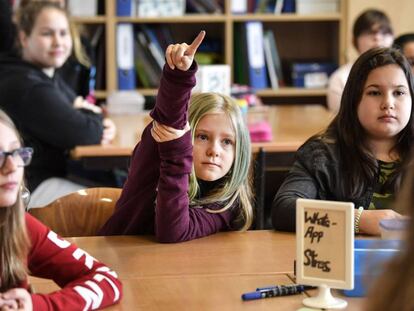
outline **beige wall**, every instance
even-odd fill
[[[376,8],[384,11],[390,17],[394,30],[395,36],[405,32],[414,32],[414,0],[340,0],[343,1],[347,1],[347,20],[346,31],[347,35],[346,49],[346,54],[349,60],[356,59],[354,58],[358,55],[352,45],[351,37],[352,35],[352,26],[357,16],[366,9],[371,8]]]

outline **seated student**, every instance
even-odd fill
[[[402,51],[405,56],[408,60],[411,65],[412,70],[414,73],[414,33],[407,33],[397,37],[394,41],[394,46]]]
[[[414,292],[414,262],[413,260],[414,248],[414,166],[412,162],[408,168],[408,172],[401,191],[395,204],[396,208],[404,214],[410,216],[410,221],[404,236],[404,245],[401,251],[395,255],[394,259],[386,265],[383,273],[375,282],[369,293],[365,310],[369,311],[388,310],[394,310],[405,311],[414,310],[414,302],[413,298]]]
[[[194,94],[190,101],[190,93],[196,82],[197,63],[192,59],[205,34],[203,30],[190,45],[183,43],[168,46],[165,54],[167,63],[164,67],[155,107],[150,114],[154,120],[144,131],[140,142],[133,152],[129,174],[114,213],[101,230],[101,234],[109,235],[126,234],[155,234],[159,242],[177,242],[189,240],[209,235],[219,231],[239,229],[244,230],[248,229],[252,222],[251,191],[248,178],[248,174],[251,155],[249,134],[237,103],[229,97],[215,93]]]
[[[374,9],[370,9],[360,14],[354,23],[353,28],[353,45],[360,55],[371,48],[380,47],[390,47],[393,42],[393,31],[390,20],[384,12]],[[350,62],[337,69],[330,77],[328,87],[327,100],[328,108],[335,112],[339,111],[342,93],[350,71],[352,66],[352,62]]]
[[[22,196],[24,167],[30,163],[32,153],[32,149],[22,146],[20,137],[10,118],[0,110],[0,251],[2,255],[0,262],[0,310],[89,310],[106,307],[120,301],[122,293],[121,283],[117,278],[116,273],[95,259],[91,257],[82,250],[62,239],[25,211]],[[38,277],[51,279],[63,289],[48,294],[38,294],[29,292],[28,274]]]
[[[414,128],[412,111],[414,86],[410,66],[405,57],[398,50],[390,48],[376,48],[367,51],[358,58],[352,68],[342,96],[339,113],[324,132],[312,137],[299,148],[292,168],[276,195],[272,207],[272,223],[276,230],[295,231],[296,199],[301,198],[346,201],[352,201],[355,205],[356,232],[373,235],[379,234],[379,220],[386,218],[396,218],[401,216],[390,208],[394,198],[394,194],[398,191],[404,167],[409,157],[409,151],[414,139]]]
[[[115,136],[115,126],[111,120],[103,118],[99,107],[89,104],[85,101],[75,100],[76,96],[60,77],[55,74],[55,69],[60,67],[66,60],[71,52],[72,44],[66,12],[57,4],[46,1],[29,3],[18,12],[18,25],[21,50],[21,56],[9,55],[1,55],[0,60],[0,92],[2,99],[0,106],[11,116],[21,133],[26,145],[32,147],[35,151],[32,165],[27,171],[28,188],[32,193],[31,206],[43,206],[60,196],[84,187],[84,185],[73,183],[66,180],[68,151],[78,145],[109,143]]]

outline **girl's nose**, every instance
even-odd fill
[[[18,166],[18,164],[16,160],[12,155],[8,155],[5,159],[3,164],[0,168],[5,174],[8,174],[13,172],[17,170]]]
[[[211,157],[217,157],[219,154],[219,146],[218,148],[217,143],[213,143],[208,147],[207,151],[207,155]]]
[[[393,98],[391,94],[385,94],[382,100],[381,107],[381,109],[385,110],[390,109],[394,109],[394,102]]]

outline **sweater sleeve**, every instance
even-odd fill
[[[317,142],[309,141],[302,146],[296,153],[296,159],[290,171],[278,191],[274,199],[272,206],[272,222],[273,226],[276,230],[289,231],[295,231],[296,223],[296,201],[298,198],[315,199],[326,199],[327,193],[332,191],[328,190],[330,182],[329,173],[333,171],[329,167],[337,164],[329,157],[326,149],[321,147],[321,143]]]
[[[86,252],[56,235],[56,234],[30,215],[26,213],[26,222],[31,242],[31,249],[28,258],[28,267],[30,272],[33,276],[51,279],[57,283],[62,289],[49,294],[32,294],[33,310],[37,311],[72,310],[93,310],[101,308],[117,303],[121,299],[122,293],[122,287],[121,282],[117,279],[117,274],[91,256]]]
[[[69,149],[78,145],[99,144],[101,140],[103,131],[102,119],[102,115],[83,110],[73,108],[73,104],[59,92],[59,89],[49,82],[41,82],[33,85],[27,92],[20,103],[16,103],[16,107],[9,108],[16,111],[12,114],[18,117],[20,127],[26,128],[28,133],[33,133],[33,136],[54,146],[64,149]]]
[[[173,70],[167,65],[164,66],[162,77],[161,77],[159,90],[157,96],[156,104],[151,114],[152,118],[162,124],[178,129],[183,129],[185,126],[188,119],[188,107],[192,89],[196,83],[195,73],[197,72],[197,63],[194,61],[188,71],[182,71],[178,69]]]

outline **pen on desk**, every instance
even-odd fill
[[[303,292],[304,290],[304,286],[302,285],[279,285],[281,286],[276,286],[271,288],[262,290],[258,290],[254,292],[245,293],[241,295],[242,300],[250,300],[267,298],[274,297],[290,295],[298,294]]]
[[[277,286],[272,286],[262,287],[256,288],[256,291],[261,291],[272,290],[276,288],[280,288],[282,286],[280,285],[275,285]],[[318,288],[316,286],[304,285],[281,285],[284,286],[303,286],[303,290],[306,290]]]

